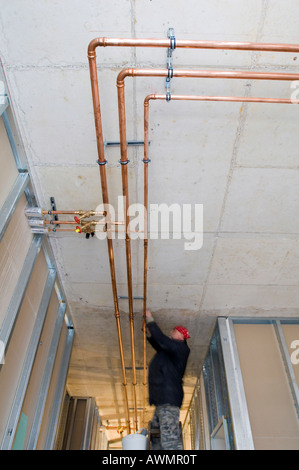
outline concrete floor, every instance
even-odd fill
[[[290,104],[150,102],[149,204],[203,204],[203,246],[198,250],[184,250],[184,239],[149,239],[148,305],[165,333],[175,324],[184,324],[191,332],[191,354],[185,380],[185,399],[182,411],[183,419],[209,343],[217,316],[298,316],[299,242],[298,108]],[[166,38],[168,28],[173,26],[177,39],[299,43],[298,30],[299,4],[294,0],[175,1],[121,0],[58,1],[33,0],[8,2],[1,0],[0,52],[39,204],[44,208],[50,209],[50,197],[54,195],[58,210],[95,209],[102,202],[86,46],[97,36],[120,37]],[[50,234],[51,243],[76,330],[75,344],[68,380],[68,390],[72,395],[95,396],[104,425],[114,426],[124,423],[124,399],[106,241],[95,238],[87,240],[80,234]],[[119,141],[116,81],[118,71],[129,66],[165,68],[167,51],[158,49],[105,48],[97,52],[104,141]],[[173,68],[273,71],[299,73],[297,54],[175,49],[173,56]],[[171,92],[179,94],[228,95],[298,98],[298,83],[236,80],[171,79]],[[165,78],[127,78],[126,86],[127,140],[143,140],[143,99],[150,93],[165,93]],[[143,146],[128,149],[130,202],[143,202]],[[109,199],[115,206],[122,191],[119,147],[106,150]],[[143,390],[141,314],[143,301],[134,301],[138,395],[138,408],[141,417]],[[132,408],[130,341],[127,300],[119,300],[130,402]],[[143,240],[134,240],[132,244],[132,255],[134,296],[142,296],[143,268]],[[124,240],[114,240],[118,295],[127,296]],[[120,434],[111,430],[109,439],[118,439]],[[147,407],[146,422],[153,411]]]

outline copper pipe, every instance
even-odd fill
[[[103,200],[105,199],[104,194],[106,194],[108,199],[105,168],[103,164],[105,160],[102,130],[101,116],[98,85],[96,59],[96,47],[102,47],[113,46],[122,47],[126,46],[131,47],[172,47],[171,39],[140,39],[102,38],[96,38],[89,43],[88,50],[88,54],[95,121],[99,163],[103,163],[100,167],[101,180],[102,184]],[[176,40],[176,48],[187,48],[210,49],[260,51],[295,52],[299,52],[299,45],[287,44],[269,44],[241,42],[203,41],[198,40],[194,41],[186,40]],[[119,317],[116,292],[114,267],[113,248],[108,239],[108,249],[115,308],[115,317]],[[289,74],[291,80],[295,80],[298,76],[295,74]],[[238,77],[226,76],[221,75],[219,78],[236,78]],[[124,377],[124,367],[122,358],[122,368]],[[250,78],[246,75],[238,78]],[[123,150],[127,144],[123,143]],[[127,254],[127,260],[130,261],[130,258]],[[208,77],[214,77],[210,73]],[[123,181],[124,183],[126,178],[124,175]],[[124,356],[121,350],[121,358]],[[127,393],[125,392],[127,405]],[[129,245],[126,243],[127,251]],[[120,342],[120,332],[118,334]],[[129,420],[127,411],[127,421]]]
[[[262,72],[240,71],[205,70],[183,70],[173,70],[173,77],[182,78],[205,78],[240,79],[272,80],[279,80],[290,81],[299,80],[299,74],[291,73],[282,73]],[[123,70],[118,74],[117,85],[119,88],[124,83],[124,79],[129,76],[134,77],[168,77],[168,69],[144,69],[128,68]]]
[[[130,236],[128,232],[129,218],[129,193],[128,189],[127,152],[126,129],[125,111],[124,88],[123,82],[118,88],[118,100],[120,140],[121,160],[122,186],[125,202],[125,236],[126,254],[127,276],[128,291],[129,313],[130,332],[131,342],[132,372],[133,398],[134,400],[134,417],[136,430],[138,429],[137,406],[137,400],[136,385],[137,387],[136,374],[135,347],[134,330],[133,296],[132,281],[131,250]]]
[[[67,224],[78,224],[78,222],[74,221],[55,220],[44,220],[44,224],[51,224],[49,225],[56,224],[62,225]],[[102,225],[106,225],[106,222],[104,221],[100,221],[92,220],[94,221],[89,221],[88,224]],[[124,223],[115,221],[115,222],[110,221],[110,224],[113,225],[124,225]],[[83,222],[85,221],[80,221]]]
[[[117,81],[118,99],[119,125],[120,135],[121,157],[121,162],[127,162],[127,145],[126,132],[124,80],[128,76],[134,77],[141,76],[168,76],[168,70],[150,69],[137,69],[129,68],[121,71],[118,75]],[[239,79],[263,79],[292,80],[299,79],[299,74],[280,74],[253,72],[207,71],[187,70],[178,70],[173,72],[173,77],[201,77]],[[147,263],[148,241],[147,236],[144,239],[144,295],[143,314],[144,356],[144,404],[145,402],[146,366],[146,340],[145,336],[146,332],[145,323],[146,298],[147,280]],[[148,111],[145,99],[144,110],[145,115],[144,122],[144,160],[148,162]],[[129,303],[131,306],[132,300],[132,287],[130,278],[131,266],[131,260],[129,240],[126,246],[127,258],[128,288],[129,292]],[[148,200],[147,167],[147,163],[145,163],[144,186],[144,196],[145,212],[147,212]],[[128,210],[128,195],[126,165],[122,165],[123,173],[123,195],[127,197],[126,201],[127,203],[126,207]],[[237,97],[228,97],[227,101],[250,101],[250,98],[246,99],[242,99]],[[207,97],[206,100],[213,100],[225,101],[226,97]],[[257,100],[271,103],[271,99],[255,98],[251,101]],[[181,95],[177,95],[177,99],[184,99]],[[281,100],[272,99],[273,102],[281,102]],[[201,97],[194,98],[194,96],[189,98],[201,100]],[[293,103],[292,99],[284,102]],[[165,100],[167,95],[161,95]],[[133,370],[134,372],[135,363],[133,363]],[[133,383],[135,386],[135,381],[133,378]],[[126,229],[128,223],[126,221]]]
[[[56,232],[60,231],[58,232],[76,232],[76,230],[74,229],[53,229],[49,227],[47,230],[50,232],[52,231]]]
[[[246,42],[235,42],[195,40],[182,40],[176,39],[175,46],[177,48],[207,49],[230,50],[257,51],[282,52],[288,52],[299,53],[299,45],[295,44],[262,43]],[[162,47],[167,48],[171,47],[171,43],[170,39],[160,39],[152,38],[148,39],[132,38],[113,38],[99,37],[91,41],[88,48],[88,55],[94,55],[96,47]]]
[[[64,214],[68,215],[72,214],[77,215],[82,215],[88,212],[92,212],[94,216],[95,215],[106,215],[106,213],[105,212],[87,211],[77,210],[79,211],[62,211],[64,210],[58,211],[46,210],[42,210],[42,214],[55,215],[60,214]]]
[[[77,222],[73,221],[69,221],[53,220],[44,220],[44,224],[60,224],[58,225],[63,224],[77,224]]]
[[[147,278],[148,244],[148,173],[149,151],[149,144],[148,146],[149,138],[148,134],[149,124],[149,102],[145,100],[144,105],[144,176],[144,247],[144,268],[143,291],[143,425],[145,425],[145,417],[146,397],[147,375],[146,337],[146,320],[147,298]]]
[[[59,232],[57,231],[64,232],[74,232],[75,234],[76,230],[77,229],[67,229],[53,228],[47,227],[47,230],[50,231]],[[102,230],[93,230],[96,232],[102,232]],[[84,233],[83,231],[82,233]]]
[[[53,225],[51,224],[65,225],[69,225],[69,224],[73,225],[77,225],[79,224],[75,221],[53,220],[44,220],[44,224],[48,224]],[[106,222],[104,221],[98,221],[92,220],[94,221],[89,221],[88,224],[102,225],[106,225]],[[121,222],[111,222],[111,224],[120,225],[124,224]],[[86,223],[87,225],[87,222]]]
[[[238,102],[276,103],[293,104],[299,104],[299,100],[253,97],[236,97],[228,96],[224,97],[214,96],[186,95],[179,95],[171,94],[171,100],[200,101]],[[149,94],[144,100],[144,160],[145,164],[144,169],[144,203],[146,215],[148,208],[148,164],[149,160],[148,147],[149,137],[148,133],[149,125],[149,104],[150,100],[162,100],[166,101],[167,95],[165,94]],[[147,247],[148,242],[147,237],[144,240],[144,291],[143,296],[144,300],[143,307],[143,313],[145,318],[146,304],[147,278]],[[143,409],[145,411],[146,373],[146,339],[144,339],[144,404]],[[146,329],[145,319],[144,317],[143,328],[144,338]],[[147,235],[147,226],[148,220],[146,216],[145,227],[145,232]]]
[[[96,136],[99,168],[101,181],[102,195],[103,202],[108,209],[109,207],[109,202],[107,181],[105,163],[104,144],[103,139],[101,115],[98,83],[97,70],[95,56],[95,52],[90,53],[90,50],[88,54],[93,105],[94,113]],[[124,392],[125,406],[126,420],[129,433],[131,432],[127,386],[126,372],[125,367],[123,345],[121,330],[119,308],[116,281],[114,255],[112,239],[108,236],[107,241],[108,254],[110,267],[110,271],[114,303],[114,308],[120,355]]]
[[[46,229],[49,231],[56,231],[54,232],[61,231],[67,231],[76,232],[76,229],[59,229],[57,228],[53,229],[49,227]],[[129,233],[140,233],[140,231],[129,231]],[[95,230],[95,232],[103,232],[100,230]]]
[[[220,96],[212,96],[190,95],[179,95],[171,94],[171,100],[199,101],[209,101],[232,102],[252,102],[257,103],[294,104],[299,104],[299,100],[286,99],[280,98],[274,98],[252,97]],[[162,94],[152,94],[145,97],[145,102],[148,102],[150,100],[166,100],[167,96]],[[143,112],[146,112],[145,108]]]

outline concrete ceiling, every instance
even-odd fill
[[[195,381],[204,359],[217,316],[298,316],[299,242],[298,108],[294,105],[185,102],[150,102],[150,128],[149,203],[203,205],[203,246],[198,250],[184,250],[184,239],[149,240],[148,305],[165,333],[176,323],[184,324],[191,332],[191,354],[185,381],[185,398],[182,415],[184,419]],[[298,27],[299,5],[295,0],[251,0],[207,1],[95,0],[32,0],[1,1],[0,52],[39,204],[48,209],[50,196],[54,196],[59,210],[94,209],[102,202],[86,46],[97,36],[122,37],[166,38],[168,27],[174,27],[177,39],[299,43]],[[69,392],[73,395],[95,396],[103,423],[115,426],[124,422],[124,399],[106,241],[75,234],[50,234],[51,243],[76,330],[76,337],[68,381]],[[104,141],[119,141],[116,78],[119,71],[128,66],[165,68],[167,50],[157,49],[104,48],[97,52]],[[258,53],[230,51],[200,51],[177,49],[173,54],[173,68],[182,68],[299,72],[297,55],[288,53]],[[296,83],[231,80],[172,79],[170,92],[182,94],[257,96],[289,98],[296,92]],[[127,140],[143,140],[143,100],[148,93],[165,93],[165,78],[126,79]],[[130,202],[143,202],[143,146],[129,149],[129,180]],[[114,205],[122,192],[119,147],[106,150],[109,197]],[[143,301],[134,300],[138,405],[141,414],[143,390],[141,314]],[[127,300],[119,299],[130,404],[132,409],[130,341]],[[132,242],[132,256],[134,296],[142,296],[143,268],[143,240]],[[118,296],[127,296],[125,249],[124,240],[114,240]],[[147,408],[146,421],[150,419],[152,410]],[[108,438],[117,439],[120,435],[111,433]]]

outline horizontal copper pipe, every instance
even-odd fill
[[[77,224],[77,222],[73,221],[68,221],[54,220],[52,221],[48,220],[44,220],[44,224],[60,224],[58,225],[63,224]]]
[[[248,102],[261,103],[299,104],[299,100],[276,98],[250,97],[224,96],[213,96],[191,95],[181,95],[171,94],[171,100],[186,101],[208,101],[231,102]],[[166,94],[151,94],[146,97],[144,101],[145,104],[151,100],[166,100],[167,96]]]
[[[265,80],[271,80],[292,81],[299,80],[299,74],[293,73],[284,73],[262,72],[240,71],[205,70],[191,70],[173,69],[173,77],[182,78],[209,78],[232,79],[242,79]],[[119,73],[117,79],[117,87],[123,86],[124,79],[129,76],[134,77],[168,77],[168,69],[146,69],[126,68]]]
[[[58,215],[62,214],[69,215],[73,214],[76,215],[82,215],[88,212],[92,212],[94,216],[95,215],[103,215],[107,214],[105,212],[87,211],[77,210],[79,211],[67,211],[59,210],[61,211],[53,210],[42,210],[42,214],[54,215]]]
[[[233,50],[254,51],[285,52],[299,53],[299,44],[262,43],[227,41],[212,41],[175,39],[175,48],[200,49]],[[170,39],[161,39],[151,38],[147,39],[139,38],[113,38],[99,37],[91,41],[88,48],[88,56],[94,57],[96,47],[154,47],[169,48],[171,47],[171,43]]]
[[[54,229],[50,228],[46,229],[50,232],[52,231],[56,232],[60,231],[58,232],[76,232],[76,229],[60,229],[56,228]]]
[[[51,224],[49,225],[56,224],[62,225],[73,224],[78,224],[78,222],[74,221],[52,220],[44,220],[44,224]],[[88,222],[89,224],[100,225],[106,225],[106,222],[104,221],[91,221],[93,222]],[[110,221],[109,224],[114,225],[124,225],[124,222],[114,222]],[[84,227],[84,224],[83,225]]]
[[[46,230],[50,231],[59,232],[57,231],[64,232],[76,232],[76,229],[68,229],[52,228],[48,227]],[[137,231],[129,230],[128,233],[142,233],[141,231]],[[101,232],[102,234],[102,230],[95,230],[95,232]],[[111,232],[114,230],[108,230],[107,231]],[[84,233],[83,231],[82,233]]]

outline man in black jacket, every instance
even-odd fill
[[[171,330],[169,337],[164,335],[154,320],[150,311],[146,311],[147,337],[148,341],[157,352],[150,363],[149,368],[148,382],[149,386],[149,403],[156,406],[155,413],[152,422],[152,428],[160,428],[160,442],[152,441],[152,449],[175,450],[180,450],[184,448],[180,434],[179,421],[180,408],[183,400],[183,379],[190,350],[186,341],[190,337],[188,332],[183,326],[178,326]]]

